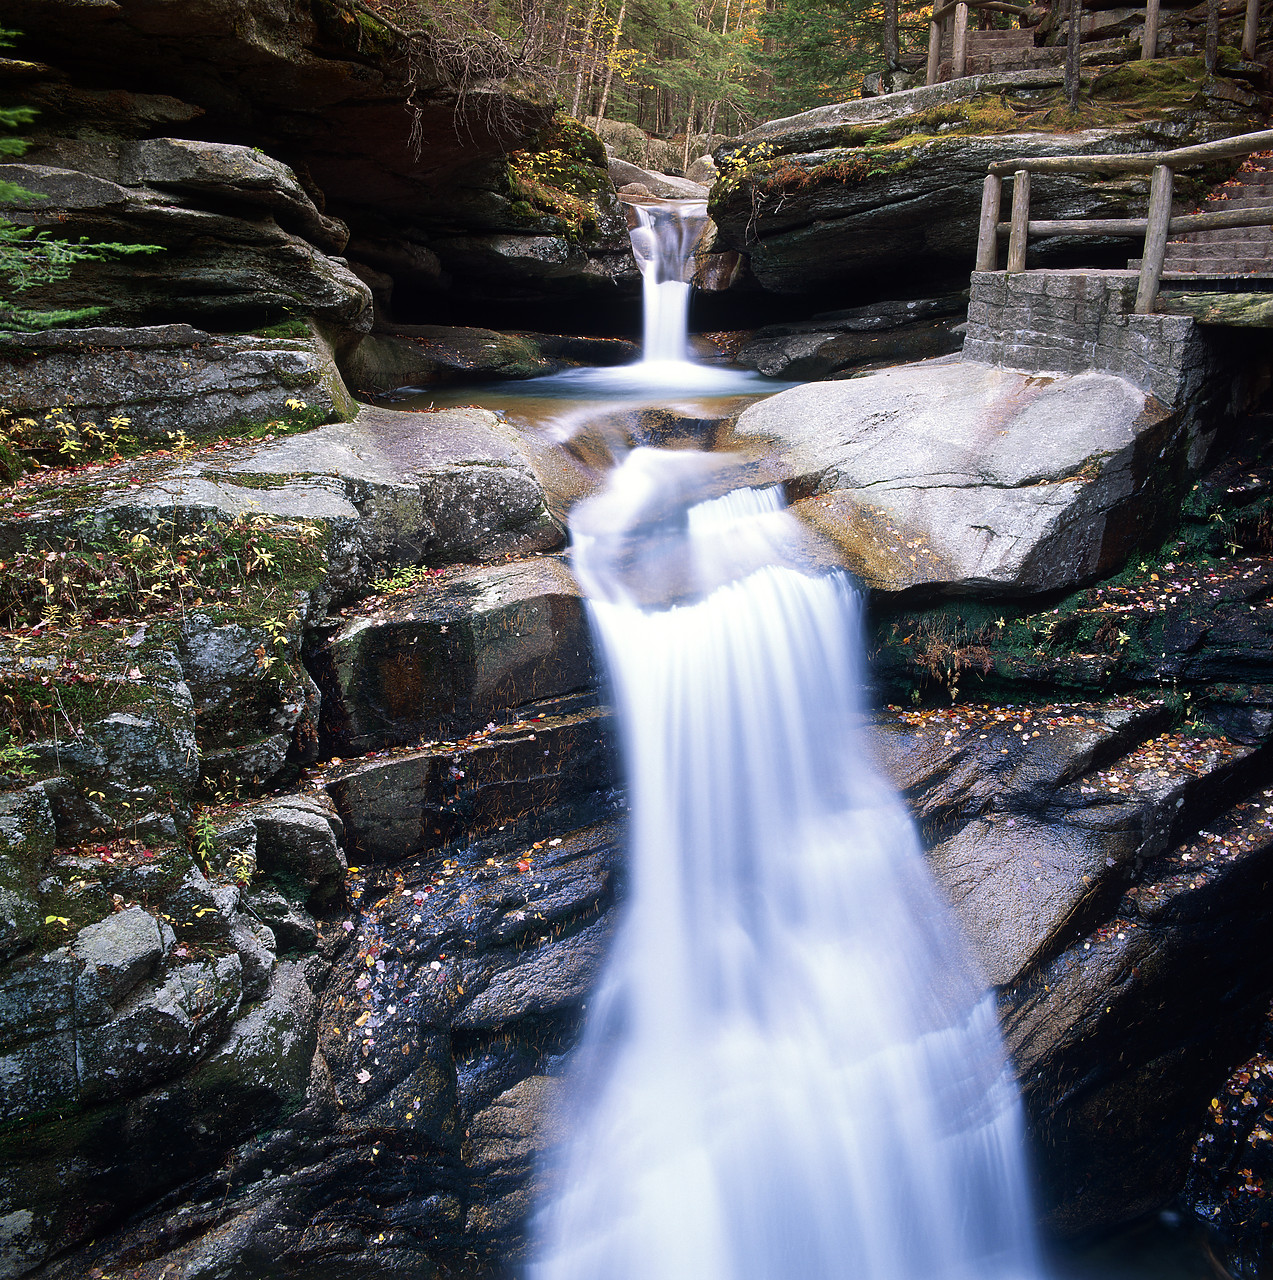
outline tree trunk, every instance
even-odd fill
[[[1080,62],[1080,53],[1082,14],[1082,0],[1070,0],[1069,11],[1069,23],[1065,72],[1065,90],[1070,112],[1077,112],[1079,94],[1081,85]]]
[[[604,85],[596,115],[599,123],[604,117],[612,83],[615,61],[621,40],[622,29],[626,12],[626,0],[622,0],[618,16],[613,40],[610,51]]]
[[[695,94],[691,94],[686,119],[686,128],[682,172],[688,169],[693,131],[696,100]]]
[[[594,0],[589,12],[579,53],[579,63],[576,78],[574,94],[570,115],[577,118],[583,94],[585,71],[592,31],[600,5],[601,0]]]
[[[886,67],[890,70],[899,69],[898,0],[884,0],[883,50]]]
[[[1214,75],[1216,69],[1218,57],[1220,17],[1220,0],[1207,0],[1207,16],[1205,46],[1205,67],[1208,74]]]

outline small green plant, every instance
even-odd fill
[[[53,617],[61,625],[72,619],[140,617],[180,606],[236,600],[245,590],[312,578],[323,570],[323,530],[312,522],[283,520],[260,514],[242,514],[230,520],[209,521],[182,533],[171,522],[158,528],[155,535],[109,528],[104,534],[65,539],[60,546],[34,545],[0,560],[0,624],[13,628],[33,626]]]
[[[84,237],[72,241],[0,216],[0,330],[30,330],[77,323],[100,313],[101,307],[46,309],[24,307],[14,300],[16,295],[65,279],[78,263],[103,261],[116,257],[159,252],[164,246],[90,241]],[[32,205],[48,197],[0,178],[0,206]],[[36,112],[27,106],[0,108],[0,128],[16,129],[33,121]],[[0,157],[19,157],[27,150],[27,142],[19,137],[0,137]],[[0,28],[0,47],[9,47],[19,32]]]
[[[216,869],[218,857],[217,833],[215,824],[209,812],[205,809],[201,809],[196,816],[190,828],[190,842],[191,852],[207,876],[212,876]]]
[[[37,758],[35,752],[29,747],[19,743],[9,741],[0,747],[0,772],[25,777],[31,776],[34,772],[33,763]]]
[[[384,594],[408,589],[439,575],[440,571],[422,566],[404,566],[394,571],[391,575],[377,579],[373,583],[373,588],[377,593]]]

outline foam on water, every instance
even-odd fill
[[[573,1065],[565,1149],[545,1177],[551,1190],[534,1221],[532,1280],[1026,1280],[1039,1275],[1017,1093],[1000,1044],[994,1004],[928,874],[912,822],[872,763],[862,725],[861,598],[844,573],[821,571],[809,531],[786,510],[778,488],[721,490],[726,457],[638,447],[625,455],[602,491],[572,511],[573,568],[585,590],[618,721],[631,807],[629,880],[620,926]],[[632,237],[667,310],[680,304],[663,286],[683,281],[641,239]],[[647,356],[678,363],[647,326]]]

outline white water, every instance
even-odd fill
[[[685,362],[687,358],[687,323],[694,250],[707,223],[707,202],[677,201],[655,204],[635,204],[631,206],[639,224],[630,231],[633,254],[642,273],[644,294],[643,333],[643,363]]]
[[[574,1064],[568,1141],[535,1224],[533,1280],[1021,1280],[1039,1275],[1023,1161],[1019,1102],[999,1041],[994,1006],[929,879],[909,817],[871,763],[861,727],[860,599],[844,574],[811,571],[810,538],[772,490],[719,493],[722,457],[637,448],[572,516],[575,571],[587,593],[618,716],[631,803],[630,878],[622,922]]]

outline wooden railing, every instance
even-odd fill
[[[983,188],[976,262],[976,271],[996,271],[999,238],[1008,235],[1007,272],[1024,272],[1028,236],[1085,235],[1145,235],[1135,312],[1150,315],[1155,307],[1169,235],[1230,227],[1273,225],[1273,202],[1245,208],[1172,217],[1171,210],[1174,172],[1222,159],[1241,157],[1273,147],[1273,129],[1164,152],[1118,155],[1057,156],[1013,159],[990,164]],[[1029,220],[1031,174],[1084,174],[1151,173],[1148,218]],[[1003,177],[1010,174],[1013,182],[1010,222],[1000,222]]]
[[[953,14],[952,51],[952,79],[958,79],[966,74],[968,19],[970,9],[1000,12],[1019,17],[1027,16],[1032,10],[1001,0],[948,0],[945,4],[935,0],[930,22],[930,34],[925,84],[930,85],[939,83],[943,25]]]
[[[934,0],[930,23],[930,33],[925,83],[930,86],[939,82],[941,57],[940,52],[944,24],[953,14],[952,49],[952,78],[957,79],[966,75],[968,21],[970,9],[1000,12],[1021,18],[1038,11],[1000,0]],[[1256,57],[1261,0],[1245,0],[1245,18],[1241,50],[1244,60],[1251,61]],[[1141,59],[1156,58],[1159,30],[1159,0],[1146,0],[1145,22],[1141,42]],[[1081,24],[1082,3],[1071,3],[1071,12]]]

